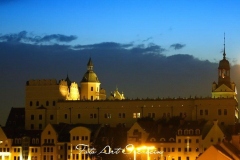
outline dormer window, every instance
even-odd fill
[[[155,138],[151,138],[150,140],[151,142],[155,142],[157,140]]]
[[[182,130],[180,128],[178,131],[178,135],[182,135]]]
[[[191,128],[189,131],[189,135],[193,135],[193,130]]]
[[[184,135],[188,135],[188,130],[186,128],[184,131]]]
[[[200,134],[200,130],[198,129],[196,129],[195,132],[196,135],[199,135]]]
[[[172,142],[174,141],[174,138],[170,138],[169,141]]]
[[[164,142],[165,140],[166,139],[162,138],[161,137],[160,142]]]

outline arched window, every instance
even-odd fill
[[[190,129],[189,131],[189,135],[193,135],[193,129]]]
[[[163,138],[161,138],[160,141],[163,142],[166,140]]]
[[[175,141],[174,138],[170,138],[169,141],[171,142]]]
[[[32,144],[35,144],[35,138],[32,138]]]
[[[200,134],[200,130],[198,129],[196,129],[195,132],[196,135],[199,135]]]
[[[182,130],[180,128],[178,131],[178,135],[182,135]]]
[[[150,140],[151,142],[155,142],[157,140],[155,138],[151,138]]]
[[[36,138],[36,144],[39,144],[39,140],[40,139]]]

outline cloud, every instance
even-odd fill
[[[26,31],[22,31],[16,34],[9,34],[1,35],[0,37],[0,41],[3,42],[13,42],[30,43],[34,43],[38,44],[40,43],[57,42],[63,42],[67,43],[77,39],[77,36],[72,35],[68,36],[60,34],[53,34],[42,36],[29,35]]]
[[[58,42],[70,42],[77,39],[77,37],[72,35],[68,36],[59,34],[50,34],[52,35],[47,35],[43,37],[36,41],[41,42],[48,42],[54,40],[56,40]]]
[[[170,48],[175,48],[173,49],[177,50],[181,49],[187,45],[184,44],[176,43],[171,45],[170,44]]]
[[[148,38],[142,41],[142,42],[146,42],[154,38],[152,37],[148,37]]]
[[[124,44],[117,43],[113,42],[104,42],[100,43],[85,45],[79,45],[73,46],[73,49],[123,49],[128,48],[133,46],[133,44],[132,43]]]

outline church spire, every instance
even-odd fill
[[[90,56],[87,66],[88,67],[88,71],[92,71],[93,69],[93,64]]]
[[[226,58],[225,45],[225,32],[224,35],[224,48],[223,55],[223,59],[227,59]]]

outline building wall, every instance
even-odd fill
[[[238,121],[238,105],[237,101],[233,98],[225,99],[227,98],[219,98],[215,99],[211,98],[197,98],[195,99],[191,98],[189,99],[170,99],[148,100],[134,100],[112,101],[58,101],[55,106],[45,106],[46,109],[41,109],[26,107],[25,111],[26,115],[26,129],[31,129],[31,124],[34,124],[34,129],[39,129],[39,123],[43,123],[42,124],[43,129],[48,123],[57,124],[61,122],[68,123],[80,123],[97,124],[95,123],[104,124],[108,124],[112,126],[116,126],[117,124],[122,123],[129,127],[139,118],[144,117],[151,115],[152,118],[156,120],[165,116],[174,116],[185,115],[185,119],[188,120],[204,119],[209,120],[218,119],[220,123],[227,124],[225,125],[234,124]],[[41,121],[37,121],[31,120],[31,115],[34,115],[34,117],[38,117],[41,113],[43,118]],[[134,114],[138,114],[140,117],[134,117]]]

